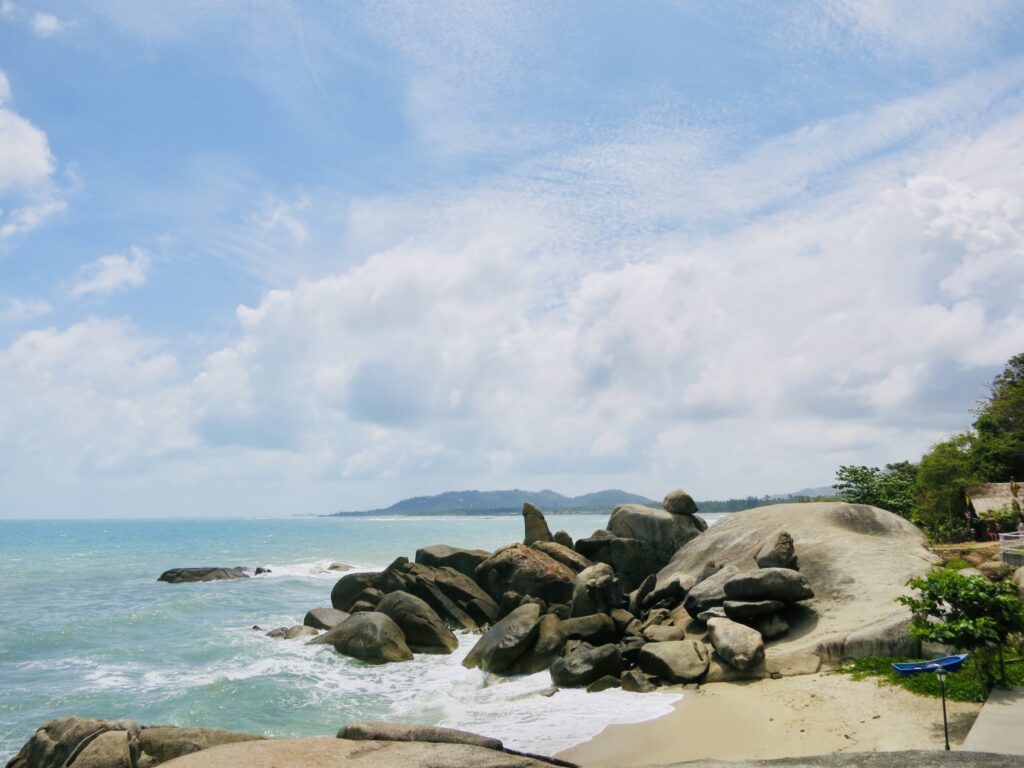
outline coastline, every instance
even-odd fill
[[[684,697],[675,703],[673,711],[663,717],[628,725],[611,725],[592,739],[557,754],[559,758],[590,768],[649,766],[703,759],[737,760],[800,757],[829,753],[943,749],[941,705],[938,699],[918,696],[903,689],[868,680],[856,681],[845,675],[827,672],[787,678],[678,687]],[[950,701],[948,705],[951,743],[955,749],[962,743],[981,708],[981,704]]]

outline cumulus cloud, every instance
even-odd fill
[[[31,26],[35,34],[39,37],[46,38],[51,37],[61,31],[67,25],[53,13],[37,11],[32,14],[31,21]]]
[[[126,253],[106,255],[80,268],[77,279],[71,290],[72,296],[82,296],[91,294],[106,295],[123,290],[142,286],[147,279],[152,260],[149,254],[141,248],[131,246]]]
[[[0,322],[7,323],[21,323],[37,319],[50,313],[52,309],[49,303],[41,300],[10,298],[6,303],[0,306]]]

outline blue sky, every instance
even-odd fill
[[[549,487],[571,494],[618,486],[655,496],[679,485],[704,498],[784,491],[830,481],[836,465],[910,459],[969,420],[968,410],[1005,359],[1024,349],[1024,11],[1014,2],[879,1],[490,3],[478,2],[45,2],[0,0],[0,516],[297,514],[386,505],[401,497],[458,488]]]

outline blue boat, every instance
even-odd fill
[[[921,673],[935,672],[941,670],[948,672],[959,671],[968,658],[970,654],[962,654],[925,661],[909,663],[893,663],[892,666],[899,675],[909,676]]]

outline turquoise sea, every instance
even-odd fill
[[[40,724],[54,717],[73,714],[102,718],[132,718],[144,724],[202,725],[282,736],[332,735],[345,723],[374,719],[449,725],[504,739],[513,748],[551,753],[587,739],[611,722],[637,722],[666,713],[677,696],[609,691],[598,694],[564,690],[552,696],[538,695],[551,685],[547,673],[485,685],[485,674],[459,664],[476,638],[467,634],[453,656],[418,655],[413,662],[374,667],[339,655],[329,647],[266,638],[262,630],[299,623],[308,608],[330,605],[330,590],[339,575],[322,570],[330,562],[341,561],[363,569],[381,569],[401,554],[412,558],[417,547],[435,543],[490,549],[522,538],[522,518],[506,517],[320,519],[0,521],[0,764],[9,759]],[[156,582],[158,574],[172,566],[269,566],[273,574],[239,581],[172,585]],[[561,528],[578,538],[606,525],[607,515],[548,515],[552,531]]]

